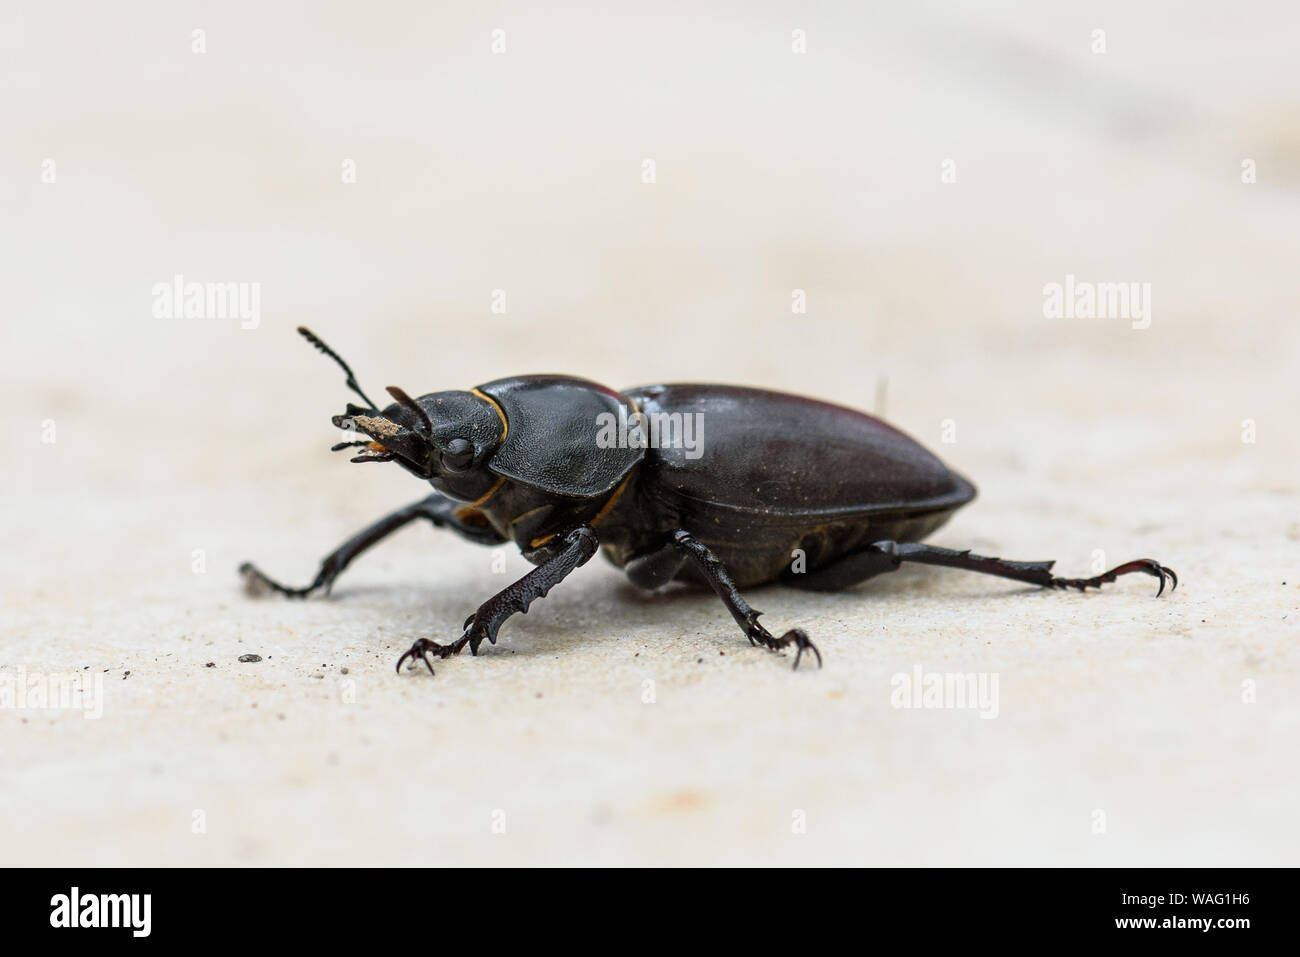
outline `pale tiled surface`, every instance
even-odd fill
[[[710,18],[662,5],[627,16],[506,6],[478,15],[376,4],[292,15],[249,4],[203,13],[166,4],[128,21],[105,9],[60,14],[39,3],[1,23],[5,148],[1,154],[5,437],[0,668],[106,670],[104,717],[1,711],[0,838],[10,863],[570,862],[1294,863],[1298,668],[1296,281],[1300,112],[1288,5],[1112,5],[1069,14],[1004,3],[980,13],[941,3],[879,15],[746,4]],[[1184,587],[1157,602],[1151,581],[1129,579],[1100,595],[1049,594],[941,569],[909,570],[839,596],[772,589],[751,596],[774,627],[806,626],[826,653],[826,669],[799,672],[745,644],[716,600],[702,594],[643,597],[595,562],[514,623],[487,654],[395,677],[393,659],[418,634],[451,637],[468,610],[527,565],[422,528],[408,530],[358,564],[327,603],[250,602],[238,590],[233,568],[245,557],[298,580],[337,539],[421,490],[398,470],[352,468],[328,453],[330,415],[347,399],[339,374],[291,333],[306,321],[346,355],[369,390],[457,388],[520,371],[564,370],[622,386],[662,379],[763,383],[870,408],[886,375],[889,416],[978,483],[982,494],[935,541],[1087,571],[1097,548],[1116,561],[1148,553],[1177,568]],[[174,275],[262,283],[262,324],[152,319],[149,289]],[[1041,287],[1066,275],[1153,283],[1153,323],[1043,318]],[[1000,716],[891,708],[890,676],[923,667],[999,673]],[[790,315],[791,289],[807,289],[809,313]],[[207,54],[189,53],[193,28],[207,29]],[[807,30],[809,53],[789,53],[794,28]],[[1088,52],[1096,27],[1107,30],[1108,54]],[[358,183],[339,183],[343,159],[357,160]],[[506,28],[507,53],[490,54],[493,28]],[[1240,183],[1245,157],[1257,160],[1259,183]],[[656,160],[658,183],[640,183],[642,159]],[[506,290],[507,314],[488,311],[494,288]],[[957,183],[939,183],[944,158],[957,161]],[[39,183],[45,158],[56,160],[57,183]]]

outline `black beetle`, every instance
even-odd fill
[[[267,588],[295,598],[330,589],[337,576],[362,552],[413,520],[424,519],[484,545],[513,541],[537,568],[481,605],[465,622],[463,636],[447,645],[421,638],[397,660],[444,658],[492,641],[509,615],[521,613],[600,549],[641,588],[653,589],[676,580],[708,585],[717,593],[751,642],[773,650],[795,646],[795,668],[805,650],[822,657],[803,629],[791,629],[778,638],[767,631],[737,589],[776,581],[811,589],[839,590],[911,562],[949,566],[1057,589],[1097,587],[1127,573],[1143,572],[1178,587],[1175,572],[1150,559],[1133,560],[1087,580],[1054,577],[1051,561],[1008,561],[920,543],[976,494],[975,487],[902,432],[867,414],[801,396],[723,385],[654,385],[617,392],[591,381],[560,375],[530,375],[497,380],[467,391],[438,392],[411,399],[401,388],[387,388],[396,402],[381,411],[362,391],[347,363],[307,328],[297,331],[344,369],[348,386],[366,402],[331,420],[340,428],[359,430],[369,438],[332,447],[367,449],[352,462],[396,462],[437,491],[360,531],[325,558],[313,582],[303,589],[281,586],[247,562],[239,568],[251,593]],[[697,429],[694,444],[687,440],[693,424],[707,427],[707,439]]]

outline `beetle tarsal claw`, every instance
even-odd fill
[[[745,629],[746,636],[752,645],[756,644],[774,652],[778,652],[792,645],[797,649],[792,668],[797,669],[805,651],[809,651],[817,659],[818,667],[822,667],[822,657],[820,652],[803,629],[795,628],[787,631],[779,638],[775,637],[756,621],[761,613],[751,609],[748,615],[748,625]]]
[[[465,636],[446,646],[425,638],[418,638],[412,645],[397,661],[396,669],[399,674],[404,663],[409,659],[423,661],[431,675],[436,674],[429,659],[431,655],[444,660],[460,652],[468,641]]]
[[[242,577],[245,593],[251,597],[260,597],[272,591],[290,598],[306,598],[319,589],[325,588],[327,592],[339,570],[327,559],[314,581],[304,588],[294,588],[283,585],[268,576],[250,562],[245,562],[240,565],[238,571]]]
[[[802,629],[795,628],[785,633],[780,640],[784,644],[793,643],[796,647],[796,654],[792,669],[797,669],[804,651],[810,651],[816,659],[819,669],[823,666],[822,657],[819,650]]]
[[[400,674],[402,666],[409,657],[413,661],[419,660],[424,662],[431,675],[436,675],[431,663],[428,658],[430,647],[433,643],[426,639],[421,638],[416,640],[410,648],[399,657],[395,668],[396,672]]]
[[[1152,559],[1137,559],[1123,564],[1091,578],[1081,579],[1053,578],[1050,582],[1053,588],[1074,588],[1082,592],[1090,587],[1100,589],[1103,584],[1112,583],[1122,575],[1133,573],[1144,573],[1158,579],[1159,584],[1156,597],[1160,597],[1169,583],[1171,592],[1178,587],[1178,576],[1173,570]]]

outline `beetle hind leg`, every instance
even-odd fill
[[[786,571],[781,580],[785,584],[797,588],[816,591],[835,591],[851,587],[878,575],[895,571],[900,567],[900,562],[889,555],[870,546],[847,554],[811,571],[804,572]]]
[[[760,645],[775,652],[792,645],[797,649],[793,666],[797,669],[805,650],[815,657],[819,667],[823,664],[820,652],[803,629],[791,629],[778,638],[770,633],[757,619],[762,613],[753,609],[743,598],[720,559],[702,542],[683,530],[677,530],[672,537],[672,544],[692,562],[722,600],[752,645]]]
[[[1178,583],[1178,576],[1172,569],[1162,565],[1152,559],[1137,559],[1123,564],[1092,578],[1082,579],[1070,579],[1054,577],[1051,583],[1056,588],[1076,588],[1081,592],[1090,587],[1100,588],[1103,584],[1113,582],[1121,575],[1138,572],[1147,574],[1159,579],[1157,597],[1164,591],[1167,581],[1171,582],[1171,591],[1176,590]]]
[[[977,555],[967,550],[959,551],[921,543],[910,542],[878,541],[811,575],[804,587],[846,587],[872,575],[895,570],[904,562],[953,567],[1051,588],[1085,590],[1090,587],[1099,588],[1125,574],[1143,573],[1159,579],[1158,597],[1168,583],[1173,591],[1179,579],[1173,570],[1151,559],[1139,559],[1122,564],[1092,578],[1063,578],[1052,575],[1053,561],[1015,561]],[[791,584],[799,583],[792,577]]]

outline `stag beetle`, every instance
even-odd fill
[[[424,519],[482,545],[513,541],[536,568],[484,603],[465,621],[463,635],[447,645],[420,637],[397,661],[441,659],[495,640],[502,624],[587,562],[599,548],[639,587],[652,590],[675,580],[709,586],[717,593],[750,642],[774,651],[794,646],[794,668],[806,650],[821,664],[821,653],[801,628],[774,637],[738,589],[771,582],[822,590],[843,589],[911,562],[952,567],[1052,588],[1096,588],[1128,573],[1142,572],[1178,587],[1175,572],[1148,558],[1127,562],[1089,579],[1054,577],[1051,561],[1010,561],[921,543],[977,494],[974,486],[905,434],[867,414],[805,397],[749,388],[703,384],[652,385],[616,392],[595,382],[562,375],[531,375],[500,379],[466,391],[435,392],[414,399],[397,387],[387,388],[395,402],[382,410],[364,394],[347,362],[306,328],[298,332],[344,369],[347,386],[366,402],[331,418],[336,427],[357,430],[367,438],[335,444],[332,449],[364,448],[351,462],[393,462],[434,487],[434,493],[362,529],[325,558],[312,584],[300,589],[280,585],[247,562],[239,567],[250,593],[271,590],[296,599],[329,592],[338,575],[361,553],[413,520]],[[681,422],[685,416],[707,429],[692,448],[679,429],[656,443],[654,424]]]

